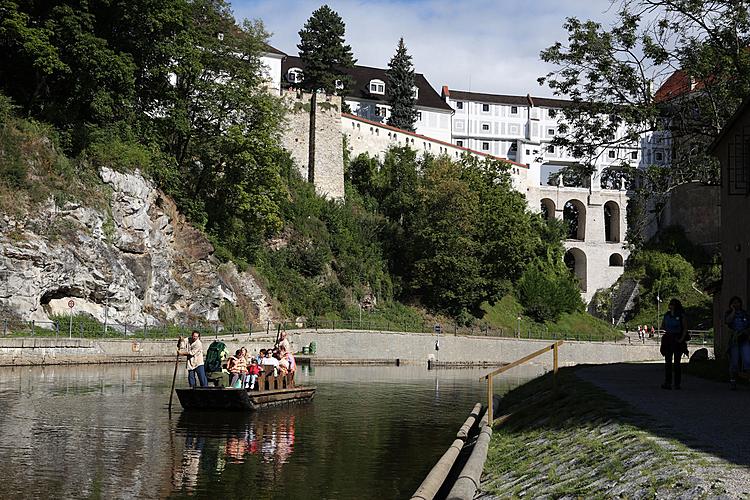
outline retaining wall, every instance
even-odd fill
[[[428,334],[337,331],[302,331],[290,333],[290,339],[296,352],[312,342],[316,342],[317,352],[313,358],[327,361],[368,362],[399,359],[406,363],[425,363],[430,360],[448,363],[481,363],[498,364],[512,361],[551,344],[552,341],[488,337],[456,336],[440,336],[440,351],[435,350],[436,336]],[[90,340],[85,339],[19,338],[0,339],[0,365],[72,364],[79,363],[153,362],[174,360],[176,344],[175,340],[112,339]],[[566,342],[559,350],[561,366],[588,363],[596,364],[661,360],[657,344],[650,345],[604,342]],[[251,353],[272,345],[275,337],[219,336],[232,352],[244,345]],[[546,367],[552,366],[552,354],[537,358],[536,363]],[[214,338],[204,337],[204,349]]]

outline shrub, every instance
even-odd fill
[[[517,284],[517,292],[519,300],[524,308],[525,314],[540,322],[547,321],[557,321],[563,313],[570,313],[583,308],[578,286],[573,277],[568,271],[557,266],[537,262],[530,264]]]
[[[632,260],[631,271],[641,278],[641,283],[643,287],[642,301],[653,302],[658,294],[662,298],[682,295],[688,293],[695,278],[695,271],[692,265],[679,254],[672,254],[651,250],[638,253]]]

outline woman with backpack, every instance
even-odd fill
[[[750,339],[748,333],[750,326],[750,320],[747,313],[743,308],[741,299],[735,296],[730,299],[729,308],[726,312],[724,319],[731,332],[728,349],[730,364],[730,388],[736,391],[736,380],[739,370],[740,360],[742,363],[742,370],[746,371],[750,370]]]
[[[687,349],[686,345],[687,339],[687,329],[683,306],[678,299],[674,298],[669,302],[668,310],[665,314],[662,321],[661,328],[665,332],[662,338],[660,352],[665,358],[665,381],[661,388],[668,390],[672,389],[672,373],[674,370],[674,389],[681,390],[681,365],[680,363],[682,355]]]

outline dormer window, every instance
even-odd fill
[[[369,90],[371,94],[376,94],[385,95],[385,81],[375,79],[370,81]]]
[[[287,73],[287,81],[293,84],[297,84],[302,82],[304,78],[304,74],[301,68],[294,67],[289,69]]]
[[[338,79],[336,80],[335,81],[335,86],[336,90],[343,90],[344,88],[344,84],[342,80]]]
[[[414,86],[413,89],[413,96],[414,100],[418,100],[419,98],[419,91],[418,87]]]

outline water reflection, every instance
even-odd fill
[[[246,414],[208,412],[185,412],[180,415],[177,423],[176,435],[184,435],[184,447],[181,461],[173,472],[173,487],[179,491],[195,491],[198,481],[199,473],[205,469],[210,469],[210,474],[217,480],[229,465],[243,464],[247,461],[253,461],[265,466],[271,466],[271,474],[266,474],[268,478],[279,477],[284,464],[288,463],[294,450],[295,440],[295,425],[296,415],[292,414],[277,420],[263,421]],[[206,466],[200,467],[203,459],[207,462]]]
[[[478,379],[485,370],[440,370],[429,372],[422,367],[333,367],[301,368],[298,382],[319,387],[313,403],[266,409],[255,413],[191,412],[166,412],[172,369],[169,364],[117,366],[0,368],[0,463],[4,475],[0,485],[0,498],[55,496],[61,498],[97,497],[146,498],[221,496],[227,498],[374,498],[402,498],[413,492],[429,468],[444,451],[473,404],[484,397],[484,386]],[[514,385],[528,375],[520,371],[505,383]]]

